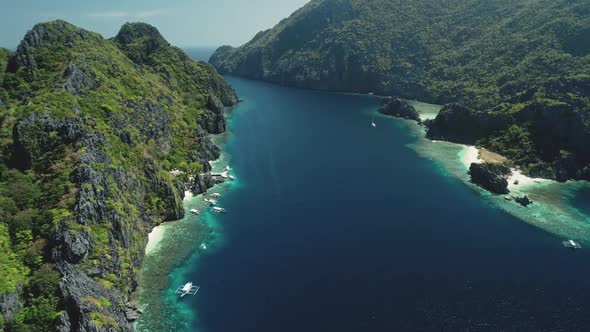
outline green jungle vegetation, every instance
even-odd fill
[[[237,48],[223,46],[209,60],[221,72],[298,87],[325,90],[383,94],[441,104],[459,103],[470,108],[473,113],[508,114],[503,125],[481,131],[480,135],[461,142],[483,145],[507,156],[532,174],[564,180],[570,177],[590,179],[590,149],[586,143],[590,137],[590,2],[582,0],[314,0],[269,30],[260,32],[249,42]],[[436,138],[454,140],[452,132]],[[473,122],[467,121],[463,127],[469,127]],[[553,167],[560,168],[562,172],[553,171]]]
[[[178,180],[167,172],[174,167],[192,175],[203,170],[203,165],[190,161],[189,154],[198,149],[200,142],[196,134],[198,123],[207,116],[206,103],[209,94],[224,100],[236,95],[210,64],[193,62],[179,49],[169,45],[154,27],[141,23],[126,23],[114,40],[107,40],[98,34],[80,29],[63,21],[37,24],[25,37],[15,53],[0,48],[0,296],[16,296],[22,308],[11,319],[0,319],[0,331],[53,331],[64,306],[58,282],[61,277],[56,266],[64,259],[56,257],[56,229],[71,237],[89,238],[92,245],[88,253],[77,262],[83,271],[92,271],[93,279],[107,289],[114,287],[125,295],[134,288],[135,275],[140,265],[147,234],[151,228],[169,215],[174,202],[183,201],[176,189],[158,193],[166,188],[177,188]],[[99,214],[81,224],[78,220],[80,201],[109,216],[110,220],[103,220]],[[100,310],[108,300],[93,302],[97,310],[89,315],[96,326],[115,325]],[[26,153],[18,152],[14,139],[18,126],[20,144],[25,146]],[[78,175],[86,171],[98,176],[81,181]]]

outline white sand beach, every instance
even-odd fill
[[[166,226],[162,224],[153,228],[152,232],[148,235],[148,242],[145,249],[145,254],[148,255],[156,249],[157,249],[159,244],[162,240],[164,236],[165,232]]]
[[[525,175],[519,170],[515,168],[511,168],[512,173],[511,176],[507,179],[509,184],[508,188],[511,190],[519,188],[520,189],[524,189],[524,186],[535,184],[545,183],[552,180],[540,178],[532,178]],[[472,163],[483,163],[485,160],[481,158],[482,149],[478,149],[477,147],[464,145],[463,149],[460,153],[461,162],[468,170]]]
[[[470,165],[473,163],[482,163],[483,161],[479,156],[479,150],[474,146],[463,145],[463,149],[460,153],[460,157],[462,162],[467,169],[469,169]]]
[[[523,187],[528,185],[545,183],[553,181],[551,180],[540,178],[532,178],[525,175],[520,171],[512,168],[512,175],[508,178],[509,186],[508,185],[509,190],[513,190],[517,188],[523,189]]]

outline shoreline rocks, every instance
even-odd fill
[[[386,115],[390,115],[396,117],[417,121],[419,123],[421,123],[421,119],[419,114],[413,106],[409,104],[406,100],[396,97],[389,97],[384,99],[383,98],[381,105],[379,109],[379,113]]]
[[[469,173],[471,177],[472,182],[495,194],[509,194],[507,176],[511,174],[510,169],[506,166],[501,164],[481,163],[483,164],[472,163],[469,169]]]
[[[513,196],[514,201],[525,207],[533,203],[528,197],[529,196],[525,195],[522,197],[515,197]]]

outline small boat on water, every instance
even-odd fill
[[[188,282],[183,286],[177,288],[175,292],[177,294],[179,294],[180,298],[181,298],[187,295],[194,295],[197,293],[200,288],[199,286],[195,286],[192,282]]]
[[[227,177],[231,180],[235,180],[235,177],[231,175],[230,175]]]
[[[227,166],[226,166],[225,170],[228,171],[232,170],[231,169],[229,165]]]
[[[223,208],[219,207],[213,207],[212,210],[217,213],[223,213],[227,211]]]
[[[213,199],[205,198],[204,201],[209,205],[213,205],[217,204],[217,201]]]
[[[562,241],[562,245],[567,248],[569,248],[573,250],[580,249],[582,248],[580,244],[575,241],[570,239],[571,240]]]
[[[222,195],[219,193],[212,193],[211,196],[215,198],[220,198]]]
[[[374,117],[372,119],[371,125],[372,127],[376,127],[376,125]]]
[[[189,211],[191,214],[198,215],[199,215],[200,211],[196,209],[192,209]]]
[[[206,244],[202,243],[200,246],[201,249],[206,250],[207,248]]]

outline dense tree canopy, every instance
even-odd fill
[[[518,162],[525,162],[524,167],[547,163],[543,168],[562,159],[561,149],[572,152],[579,171],[568,172],[563,176],[550,172],[537,175],[560,179],[590,177],[590,168],[585,177],[582,170],[589,162],[590,150],[572,142],[590,139],[589,115],[590,101],[590,1],[581,0],[314,0],[271,29],[258,33],[251,41],[237,48],[223,46],[212,56],[210,62],[222,72],[304,88],[393,95],[441,104],[457,101],[475,111],[511,114],[502,130],[482,136],[471,142],[488,145]],[[540,133],[546,130],[545,121],[554,121],[553,139],[559,143],[550,146]],[[578,126],[566,120],[568,112],[576,113]],[[526,140],[514,140],[515,128],[520,128]],[[566,128],[577,132],[569,136],[565,134]]]

